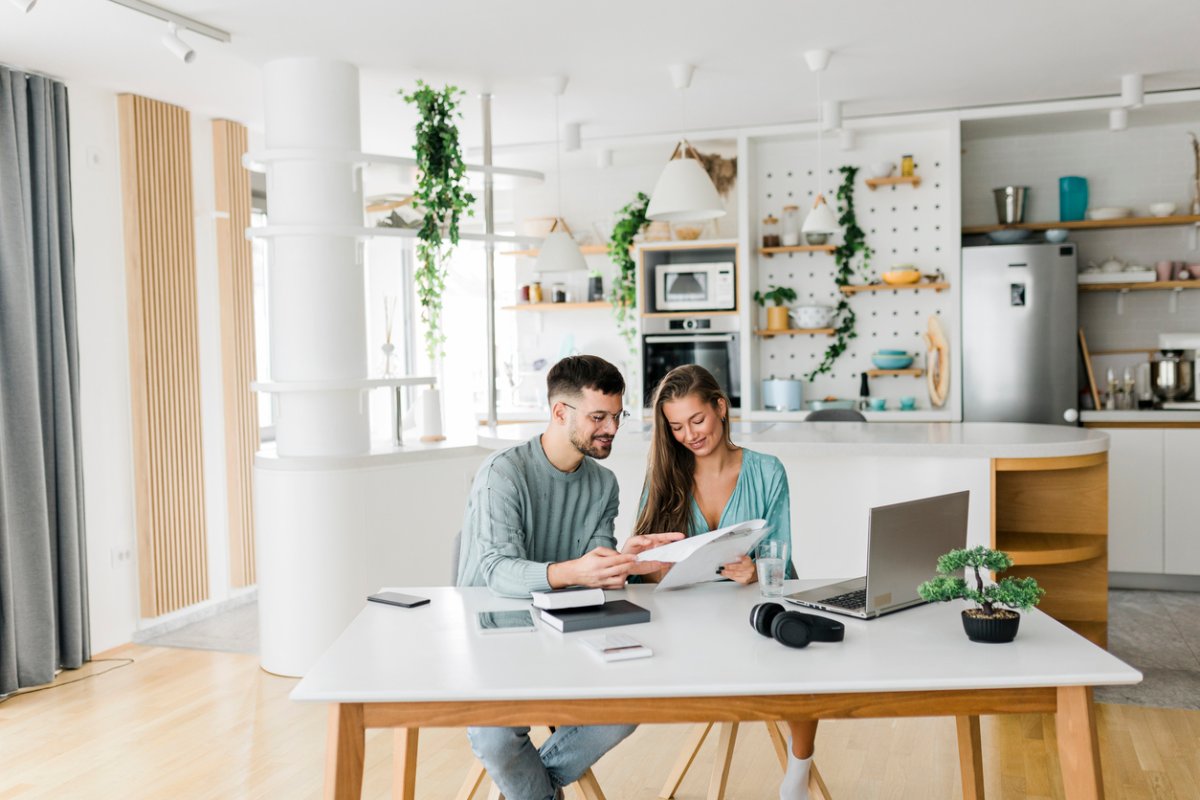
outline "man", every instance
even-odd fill
[[[545,432],[522,444],[494,454],[484,461],[473,483],[465,515],[457,581],[459,586],[487,586],[497,595],[526,598],[533,591],[578,586],[620,589],[630,575],[650,573],[666,566],[657,562],[637,562],[636,553],[683,537],[678,533],[631,536],[620,553],[615,548],[614,521],[618,511],[618,488],[615,476],[594,461],[609,456],[616,431],[626,414],[621,404],[625,383],[618,369],[598,356],[568,356],[553,366],[546,379],[551,420]],[[469,728],[468,733],[473,750],[508,800],[551,800],[561,796],[561,788],[574,782],[605,753],[633,731],[634,725],[559,727],[538,751],[530,742],[527,728]]]

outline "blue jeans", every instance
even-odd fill
[[[472,749],[507,800],[554,800],[560,788],[575,782],[608,751],[634,731],[636,725],[608,725],[604,726],[573,726],[557,728],[539,749],[535,749],[528,735],[529,727],[468,727],[468,736]]]

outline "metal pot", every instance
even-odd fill
[[[1026,197],[1029,187],[1021,186],[1006,186],[993,190],[999,224],[1003,225],[1021,223],[1024,218]]]
[[[1183,358],[1180,350],[1163,350],[1150,364],[1150,379],[1154,394],[1161,401],[1169,402],[1189,399],[1192,395],[1194,362]]]

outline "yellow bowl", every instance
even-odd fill
[[[917,283],[920,279],[921,275],[920,271],[916,269],[900,269],[882,273],[882,280],[889,285],[904,285]]]

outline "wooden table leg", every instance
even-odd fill
[[[810,767],[808,789],[811,800],[832,800],[832,796],[819,771],[815,762]]]
[[[717,724],[719,729],[719,737],[714,765],[709,787],[708,800],[724,800],[725,793],[735,744],[739,726],[739,722],[722,722]]]
[[[324,796],[325,800],[360,800],[363,780],[365,745],[365,730],[362,704],[344,703],[331,706],[328,720]]]
[[[419,728],[398,728],[394,730],[393,783],[392,794],[393,800],[414,800],[417,764]]]
[[[1091,687],[1058,687],[1056,723],[1059,754],[1065,797],[1069,800],[1103,800],[1104,795],[1095,712]]]
[[[957,732],[963,800],[984,800],[984,784],[982,758],[980,720],[978,715],[956,716]]]
[[[471,768],[468,773],[467,777],[456,796],[455,800],[473,800],[486,775],[486,770],[481,762],[475,759]]]
[[[663,800],[669,800],[674,797],[675,793],[694,760],[704,740],[714,724],[710,722],[694,725],[689,732],[688,737],[681,752],[666,781],[657,796]]]
[[[779,723],[769,719],[766,723],[768,734],[771,740],[778,760],[782,769],[786,771],[788,762],[788,749],[787,740],[779,728]]]

